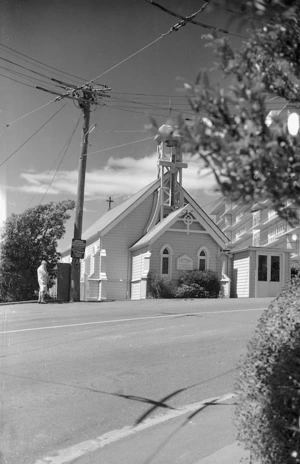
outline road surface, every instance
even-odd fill
[[[0,460],[2,464],[71,463],[71,457],[64,450],[83,449],[82,455],[92,450],[87,444],[95,443],[95,439],[112,434],[117,437],[120,431],[133,426],[139,426],[164,415],[168,415],[208,398],[221,397],[233,392],[236,366],[263,310],[269,305],[271,299],[215,300],[153,300],[126,302],[51,304],[46,305],[26,304],[0,306],[0,319],[1,453]],[[60,460],[50,460],[49,456],[58,456]]]

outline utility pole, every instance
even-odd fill
[[[83,121],[81,145],[81,150],[78,167],[78,173],[77,196],[75,213],[74,230],[73,240],[81,240],[82,234],[83,212],[85,183],[86,165],[87,159],[86,159],[88,143],[90,116],[90,108],[91,104],[88,98],[86,102],[79,102],[83,113]],[[73,256],[71,264],[71,292],[70,299],[75,302],[80,300],[80,258]]]
[[[107,92],[111,90],[107,85],[101,85],[96,89],[89,83],[78,87],[66,83],[53,78],[54,82],[67,91],[66,93],[61,93],[37,86],[36,88],[43,91],[57,95],[55,101],[59,101],[65,98],[72,99],[75,105],[80,108],[83,114],[83,121],[81,145],[80,155],[78,167],[78,176],[77,195],[74,226],[74,233],[72,242],[71,255],[72,259],[71,266],[71,287],[70,298],[72,302],[80,301],[80,260],[84,258],[85,244],[81,239],[82,235],[83,212],[86,166],[87,161],[88,137],[93,127],[89,128],[90,120],[90,114],[92,105],[100,105],[101,99],[108,97]]]
[[[75,92],[74,96],[79,97],[78,104],[83,114],[83,123],[82,132],[81,149],[78,167],[78,174],[77,197],[75,213],[74,230],[74,234],[72,242],[71,280],[70,298],[72,302],[76,302],[80,301],[80,259],[84,258],[84,246],[81,239],[82,235],[83,211],[84,201],[85,179],[87,159],[88,141],[88,137],[91,130],[89,125],[90,123],[90,118],[91,106],[98,103],[99,97],[106,97],[105,91],[112,90],[105,86],[100,89],[95,89],[90,85],[85,85],[80,91]],[[82,247],[78,255],[74,246],[77,242]]]

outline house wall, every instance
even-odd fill
[[[161,257],[160,252],[163,246],[167,244],[173,249],[172,264],[172,271],[171,276],[172,280],[177,280],[183,271],[177,269],[177,259],[183,255],[188,255],[193,261],[193,269],[197,269],[198,263],[197,252],[203,245],[209,250],[209,269],[216,271],[220,277],[221,275],[221,260],[219,254],[219,246],[209,234],[195,233],[190,233],[188,236],[186,232],[181,233],[179,232],[174,232],[166,231],[151,247],[151,253],[150,270],[159,274],[161,271]]]
[[[107,281],[106,285],[107,293],[107,298],[111,299],[122,300],[130,298],[131,264],[131,253],[127,250],[144,235],[144,230],[149,220],[153,202],[153,196],[151,195],[141,204],[121,221],[101,239],[101,248],[106,250],[106,269]]]
[[[143,248],[132,252],[132,262],[131,285],[131,293],[130,291],[131,299],[134,300],[145,299],[147,295],[147,281],[148,273],[150,269],[150,260],[151,254],[147,246]]]
[[[231,277],[232,281],[231,292],[231,296],[235,298],[238,297],[249,297],[249,291],[250,283],[249,279],[250,275],[250,259],[249,250],[244,252],[238,253],[233,257],[232,266],[232,275]]]

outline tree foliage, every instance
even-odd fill
[[[65,232],[65,223],[70,217],[70,211],[74,209],[76,203],[71,200],[67,200],[57,203],[53,202],[28,209],[23,214],[12,214],[6,221],[3,227],[1,238],[0,277],[0,301],[17,301],[35,299],[35,292],[38,288],[37,277],[37,269],[43,260],[47,261],[50,280],[49,285],[53,284],[55,273],[55,268],[60,256],[59,252],[57,252],[57,240],[61,239]]]
[[[207,73],[200,74],[195,84],[186,84],[193,115],[190,120],[181,120],[180,125],[188,150],[198,154],[205,164],[212,169],[219,187],[224,196],[230,197],[233,201],[254,202],[268,199],[280,216],[293,223],[297,218],[296,207],[300,208],[300,137],[293,137],[288,132],[286,118],[274,118],[270,127],[266,123],[266,118],[271,108],[269,104],[278,102],[279,109],[289,105],[299,106],[300,98],[300,2],[288,0],[252,0],[241,2],[232,0],[225,3],[232,7],[232,11],[259,13],[263,20],[256,22],[256,26],[249,31],[249,38],[245,40],[238,50],[234,49],[227,38],[220,39],[211,35],[207,37],[209,46],[213,46],[218,59],[217,69],[221,74],[220,83],[217,87],[211,83]]]

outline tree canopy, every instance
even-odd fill
[[[31,208],[20,214],[12,214],[5,222],[3,227],[1,236],[0,263],[0,301],[19,301],[37,298],[35,294],[38,288],[37,275],[37,269],[40,265],[42,260],[46,260],[48,264],[48,269],[50,281],[49,285],[53,284],[55,273],[55,268],[60,256],[57,250],[57,240],[61,239],[65,233],[65,223],[70,217],[70,212],[75,208],[75,202],[72,200],[67,200],[57,203],[53,202]]]
[[[300,99],[300,2],[289,0],[248,0],[244,2],[237,0],[227,0],[226,4],[232,12],[234,19],[245,20],[247,12],[252,14],[248,17],[249,38],[244,41],[239,49],[234,49],[227,38],[221,38],[211,35],[206,36],[208,46],[213,47],[217,57],[217,69],[222,74],[219,85],[212,84],[208,73],[199,74],[195,84],[186,84],[190,105],[193,111],[192,119],[179,121],[188,151],[199,154],[205,165],[212,169],[221,192],[234,201],[240,200],[247,203],[269,200],[279,215],[292,223],[297,220],[297,210],[300,206],[300,136],[290,136],[287,127],[287,117],[274,117],[271,125],[266,125],[266,118],[271,108],[282,109],[299,109]]]

